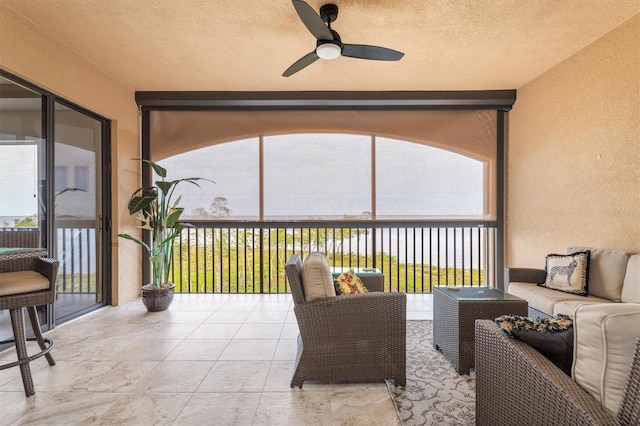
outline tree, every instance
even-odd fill
[[[211,215],[216,218],[221,218],[230,216],[232,211],[228,205],[228,200],[224,197],[216,197],[211,205]]]
[[[193,217],[202,218],[208,218],[210,215],[208,211],[204,208],[203,207],[199,207],[193,210],[192,211],[192,215]]]
[[[37,215],[35,214],[30,216],[29,216],[21,220],[17,219],[14,219],[14,226],[17,227],[22,227],[37,228],[38,226],[37,219]]]

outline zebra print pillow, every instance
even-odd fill
[[[563,255],[557,254],[549,254],[546,258],[546,278],[544,283],[538,284],[544,287],[569,293],[584,296],[588,296],[588,280],[589,272],[590,250]]]

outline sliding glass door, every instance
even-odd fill
[[[0,78],[0,232],[20,233],[30,237],[18,239],[26,246],[47,248],[46,219],[46,175],[45,160],[47,156],[45,139],[43,133],[43,98],[41,94]],[[5,340],[12,337],[11,321],[8,310],[1,310],[0,315],[0,340]],[[46,309],[39,309],[42,327],[49,327]],[[10,238],[0,238],[4,242]]]
[[[54,194],[54,256],[60,261],[57,293],[55,305],[55,319],[59,320],[91,308],[95,305],[103,302],[101,271],[102,244],[101,219],[102,204],[101,200],[102,176],[101,164],[102,142],[102,121],[71,108],[60,102],[55,102],[55,133]]]
[[[110,302],[108,269],[104,265],[110,261],[108,231],[110,203],[109,194],[109,154],[110,122],[106,119],[66,101],[19,78],[0,70],[0,232],[22,232],[38,236],[32,241],[34,246],[46,249],[49,255],[60,260],[55,305],[38,307],[43,328],[47,329]],[[8,311],[0,311],[0,340],[4,340],[12,335]]]

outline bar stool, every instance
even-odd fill
[[[57,260],[40,256],[43,252],[35,250],[30,253],[23,252],[14,254],[2,255],[0,262],[0,310],[9,309],[13,332],[13,339],[3,340],[0,344],[15,343],[18,361],[0,365],[0,370],[19,366],[26,396],[32,396],[35,392],[30,366],[30,362],[45,355],[49,365],[54,366],[55,362],[50,352],[54,344],[53,340],[43,337],[41,330],[36,306],[54,303],[57,272],[59,264]],[[31,338],[26,337],[23,308],[27,308],[33,332],[35,337]],[[29,356],[27,350],[27,341],[37,341],[41,351],[36,354]]]

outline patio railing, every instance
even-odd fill
[[[97,238],[94,221],[72,220],[57,221],[57,256],[60,263],[58,274],[58,293],[84,294],[96,294],[97,266]]]
[[[416,293],[430,293],[435,285],[476,286],[495,284],[496,223],[491,221],[405,221],[401,222],[379,221],[233,222],[229,221],[207,222],[194,222],[195,228],[185,229],[174,247],[174,258],[169,279],[178,285],[175,291],[189,293],[288,293],[283,265],[294,252],[305,256],[314,250],[327,253],[332,266],[353,268],[378,268],[384,276],[385,291]]]
[[[385,291],[416,293],[430,293],[436,285],[478,286],[495,284],[496,234],[496,223],[491,221],[350,221],[262,222],[203,221],[194,223],[195,228],[186,229],[174,245],[174,257],[169,279],[177,284],[176,291],[186,293],[285,293],[289,292],[283,266],[292,254],[297,253],[304,257],[313,251],[321,251],[327,254],[332,265],[345,268],[377,268],[384,275]],[[56,243],[60,261],[58,291],[62,293],[96,293],[96,235],[91,223],[84,224],[77,221],[59,224]]]
[[[57,258],[60,262],[58,273],[57,292],[75,294],[94,294],[96,290],[96,263],[97,259],[95,222],[91,221],[72,219],[57,221],[56,246]],[[15,232],[21,230],[38,231],[36,227],[26,228],[0,227],[0,232]]]

